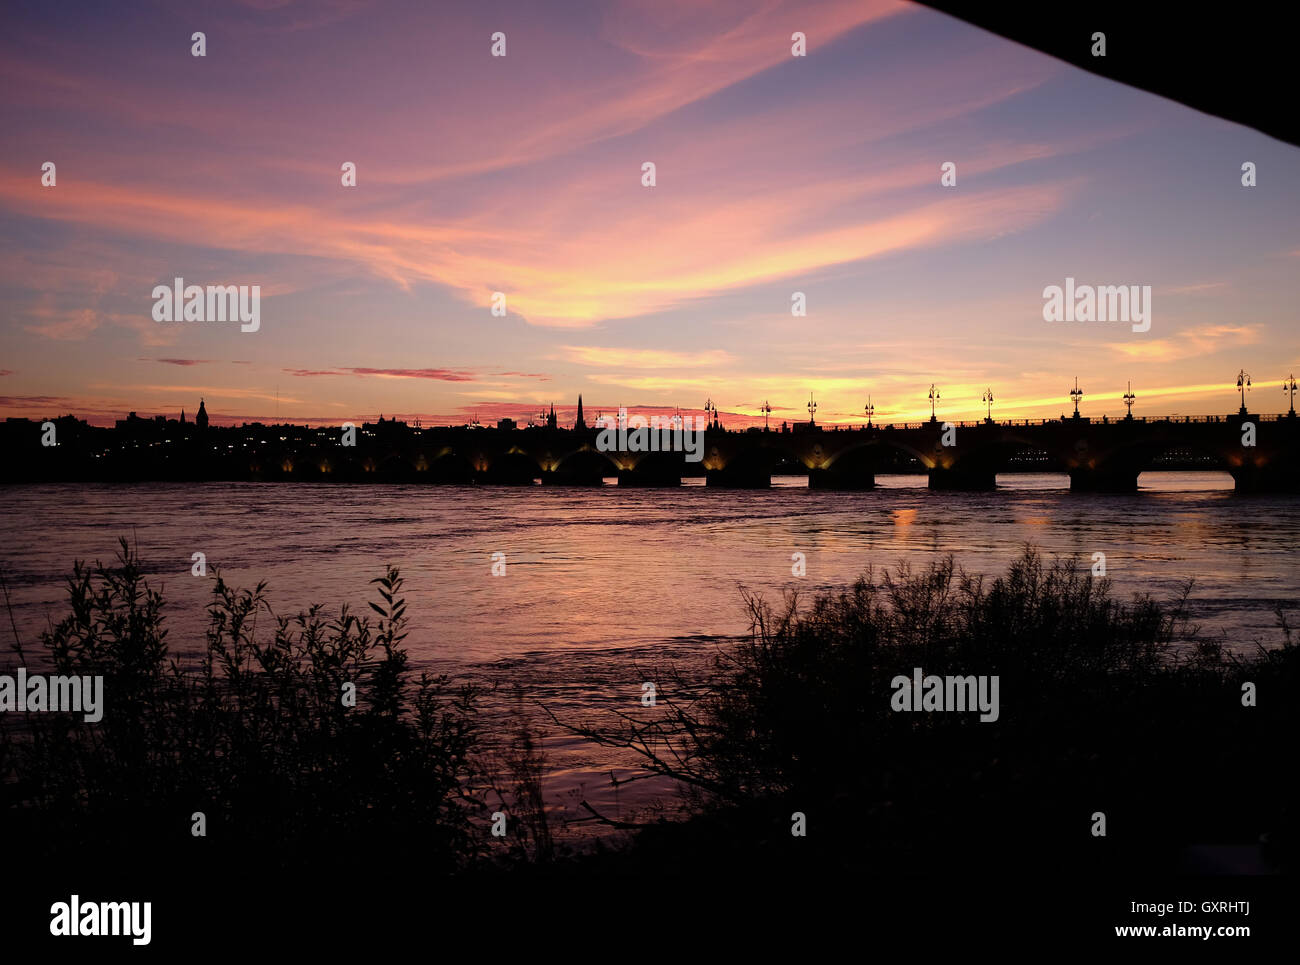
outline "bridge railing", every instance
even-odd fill
[[[1138,416],[1128,420],[1123,417],[1111,418],[1107,416],[1088,418],[1088,425],[1117,425],[1126,423],[1153,424],[1234,424],[1242,416],[1236,415],[1190,415],[1172,414],[1160,416]],[[1019,419],[995,420],[991,423],[986,420],[963,421],[941,420],[937,425],[942,426],[945,422],[958,428],[976,428],[990,426],[1009,428],[1023,428],[1053,425],[1071,424],[1074,420],[1069,417],[1054,419]],[[894,423],[873,425],[873,430],[916,430],[936,425],[928,421],[913,423]],[[1252,414],[1248,418],[1261,422],[1273,422],[1284,421],[1290,418],[1287,414]],[[861,431],[866,429],[865,425],[835,427],[849,431]]]

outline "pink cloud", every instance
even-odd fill
[[[300,377],[333,376],[348,375],[411,379],[424,379],[453,382],[464,382],[473,381],[479,377],[476,373],[444,369],[369,368],[365,367],[348,367],[339,369],[321,370],[299,369],[284,369],[289,374]]]

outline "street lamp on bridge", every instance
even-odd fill
[[[807,408],[810,414],[810,426],[815,424],[815,412],[817,408],[817,404],[813,399],[813,394],[810,392],[810,400],[807,406]]]
[[[1078,387],[1077,376],[1076,377],[1074,387],[1069,394],[1074,404],[1074,409],[1073,418],[1080,419],[1079,404],[1084,394],[1082,390]]]
[[[864,411],[868,419],[867,428],[872,428],[872,418],[874,414],[874,406],[872,403],[870,393],[868,401],[864,408]]]
[[[711,429],[716,427],[717,414],[717,410],[710,397],[706,402],[705,410],[707,427]]]
[[[987,411],[986,421],[991,424],[993,421],[991,417],[991,405],[994,400],[991,388],[986,388],[986,389],[982,396],[982,401],[986,403]]]
[[[768,417],[772,409],[772,408],[766,399],[760,409],[764,414],[765,419],[764,430],[766,433],[768,430]]]
[[[928,397],[931,402],[932,410],[932,417],[930,421],[933,423],[937,422],[935,404],[940,398],[940,394],[933,383],[931,384]]]
[[[1245,392],[1251,388],[1251,377],[1241,369],[1237,378],[1236,385],[1240,392],[1242,402],[1239,414],[1243,416],[1247,415],[1247,408],[1245,404]]]
[[[1132,416],[1131,412],[1132,406],[1136,399],[1136,397],[1131,390],[1131,379],[1128,383],[1128,389],[1122,398],[1128,410],[1126,417],[1126,420],[1132,420]]]
[[[1294,418],[1296,414],[1294,406],[1294,396],[1297,389],[1297,384],[1293,374],[1283,381],[1283,391],[1288,394],[1290,403],[1288,416]]]

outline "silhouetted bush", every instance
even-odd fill
[[[380,863],[400,857],[433,872],[459,868],[480,852],[470,813],[483,811],[475,796],[475,693],[437,675],[408,680],[402,581],[395,567],[375,581],[381,602],[370,604],[378,618],[359,618],[345,606],[331,619],[318,605],[292,618],[274,617],[265,599],[265,584],[239,592],[215,577],[204,654],[187,666],[168,649],[162,596],[145,583],[138,559],[124,541],[116,565],[76,566],[68,584],[70,614],[40,635],[45,666],[33,666],[16,640],[15,655],[30,673],[104,675],[104,717],[94,724],[73,713],[4,714],[0,752],[5,824],[45,859],[60,853],[137,860],[238,863],[244,857],[263,869]],[[206,838],[190,836],[194,811],[206,815]],[[344,684],[355,684],[355,706],[344,705]]]
[[[992,582],[961,572],[949,558],[915,572],[905,566],[877,577],[870,572],[845,591],[819,595],[806,607],[789,595],[779,608],[747,595],[752,633],[722,651],[705,688],[661,688],[661,712],[646,721],[623,716],[617,726],[578,729],[593,740],[638,751],[650,770],[676,778],[693,793],[702,814],[692,829],[652,828],[642,833],[636,852],[659,867],[704,861],[815,863],[862,870],[967,871],[998,869],[1177,868],[1192,844],[1265,844],[1264,859],[1283,866],[1294,863],[1295,794],[1289,772],[1298,711],[1297,651],[1284,624],[1283,646],[1246,658],[1203,636],[1186,618],[1187,593],[1165,605],[1142,595],[1125,604],[1112,598],[1110,583],[1065,559],[1046,563],[1030,548]],[[920,667],[925,675],[999,676],[999,720],[981,723],[977,712],[902,712],[891,709],[892,680]],[[1258,690],[1258,707],[1242,706],[1242,684],[1250,680]],[[807,837],[791,836],[792,813],[806,814]],[[1106,813],[1106,837],[1092,836],[1092,814]]]

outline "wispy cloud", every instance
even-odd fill
[[[1168,291],[1175,294],[1194,294],[1209,291],[1213,291],[1221,289],[1227,286],[1227,282],[1223,281],[1218,281],[1214,282],[1209,282],[1170,287]]]
[[[631,368],[636,369],[655,368],[704,368],[729,363],[734,357],[724,350],[714,350],[703,352],[688,352],[654,349],[636,349],[592,346],[562,346],[564,353],[572,360],[584,365],[606,368]]]
[[[1110,347],[1113,352],[1126,358],[1151,362],[1168,362],[1207,356],[1229,349],[1234,349],[1259,342],[1262,336],[1260,326],[1250,325],[1223,325],[1198,326],[1187,330],[1172,338],[1128,341],[1115,343]]]

